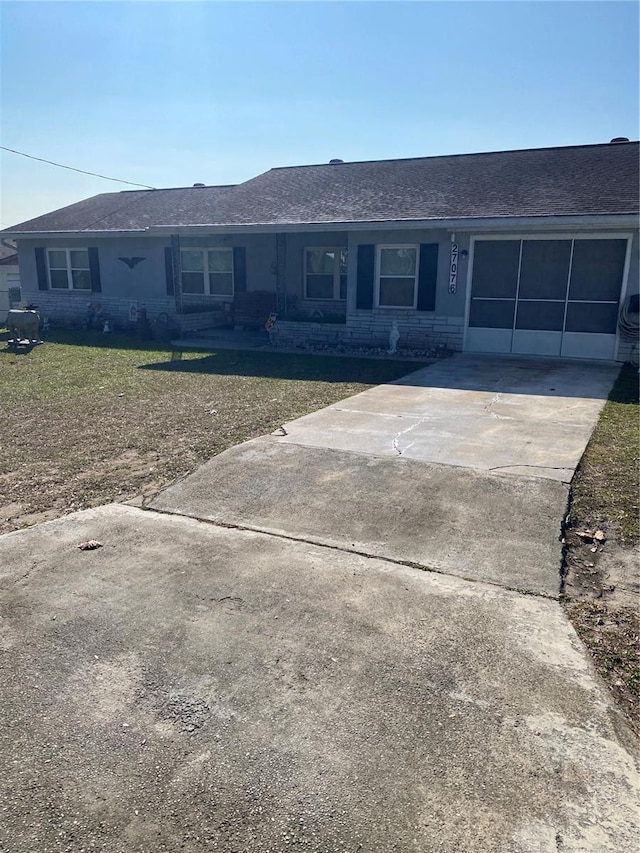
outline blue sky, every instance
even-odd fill
[[[157,187],[240,182],[273,166],[325,162],[334,157],[357,160],[602,142],[618,135],[639,138],[638,4],[634,2],[474,2],[179,2],[2,2],[0,24],[2,145],[68,165]],[[127,189],[123,185],[85,176],[1,152],[0,219],[5,227],[100,192]]]

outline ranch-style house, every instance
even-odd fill
[[[151,325],[167,323],[183,333],[225,325],[263,324],[272,310],[278,314],[273,334],[284,343],[317,342],[378,346],[386,343],[394,319],[405,346],[495,353],[626,360],[634,343],[619,334],[620,310],[639,289],[639,143],[617,138],[611,143],[365,162],[332,161],[326,164],[275,168],[237,185],[141,190],[102,194],[6,229],[1,235],[17,242],[23,301],[35,303],[52,322],[80,321],[90,313],[125,327],[143,310]]]

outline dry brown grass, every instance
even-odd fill
[[[635,732],[640,737],[640,616],[637,607],[619,606],[603,600],[584,600],[568,604],[567,612],[577,632],[589,650],[596,666]]]
[[[591,653],[596,667],[636,732],[640,736],[640,615],[638,593],[640,586],[637,546],[640,539],[639,501],[638,374],[636,369],[626,365],[614,386],[573,480],[571,488],[571,507],[566,534],[567,552],[567,570],[564,599],[567,613],[579,635]],[[577,532],[598,530],[606,532],[606,541],[603,545],[585,540]]]
[[[171,353],[156,346],[139,344],[130,338],[81,333],[62,335],[24,355],[0,348],[0,532],[5,532],[86,507],[148,495],[234,444],[274,430],[281,424],[377,384],[398,377],[420,366],[413,363],[222,350],[214,353],[185,353],[181,360],[171,361]]]

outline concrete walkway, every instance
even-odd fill
[[[570,477],[616,371],[604,366],[458,357],[372,391],[284,427],[281,433],[236,447],[156,497],[152,511],[117,505],[91,510],[0,538],[0,649],[4,649],[0,738],[0,848],[15,853],[38,850],[179,851],[317,851],[449,853],[626,853],[638,839],[636,744],[556,600],[560,554],[558,536]],[[441,463],[464,453],[467,435],[479,438],[469,465]],[[79,551],[76,545],[90,538],[103,543],[96,551]],[[400,439],[410,425],[416,443]]]

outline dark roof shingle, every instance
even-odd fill
[[[209,217],[214,209],[218,199],[233,187],[209,187],[127,191],[100,194],[30,220],[4,231],[52,232],[85,231],[113,231],[142,230],[148,227],[179,224],[183,219],[185,223],[193,216]]]
[[[507,217],[568,216],[596,214],[635,214],[639,211],[638,142],[389,160],[275,168],[236,186],[134,191],[102,194],[6,230],[15,232],[136,230],[146,228],[209,225],[282,225]]]
[[[12,265],[18,263],[17,255],[17,251],[15,247],[11,248],[7,246],[0,244],[0,265]]]

